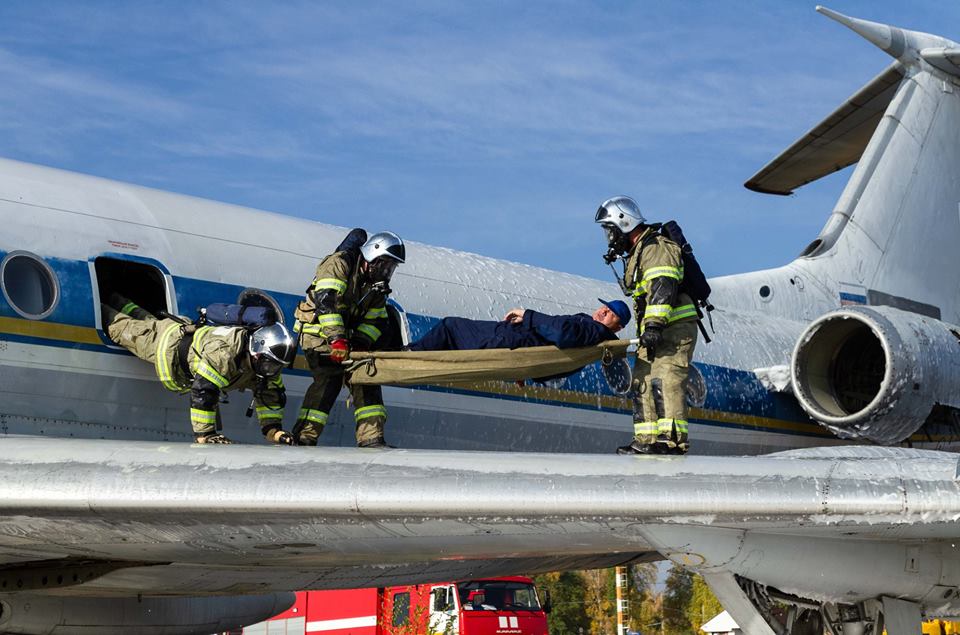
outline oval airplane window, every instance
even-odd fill
[[[247,288],[238,295],[237,304],[244,306],[272,308],[275,312],[278,320],[281,324],[285,324],[285,318],[283,312],[275,299],[266,292],[255,288]]]
[[[0,287],[6,300],[19,315],[29,319],[39,320],[48,317],[57,305],[60,295],[59,281],[51,267],[39,257],[29,252],[17,251],[8,253],[0,265]]]

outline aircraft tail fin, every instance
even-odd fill
[[[960,170],[960,65],[960,45],[941,37],[844,16],[821,7],[817,11],[845,25],[895,58],[896,62],[834,114],[833,127],[809,132],[806,145],[778,165],[776,159],[747,184],[757,190],[787,193],[829,165],[828,151],[858,163],[823,230],[794,263],[802,268],[855,303],[889,305],[960,324]],[[864,127],[874,127],[868,141],[862,143]],[[861,142],[856,141],[858,120]]]

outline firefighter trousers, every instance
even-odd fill
[[[326,424],[337,397],[345,383],[344,368],[339,364],[331,362],[328,357],[308,348],[304,353],[313,377],[313,382],[307,390],[293,432],[294,437],[299,445],[315,445]],[[383,403],[381,386],[353,386],[348,384],[353,404],[356,429],[356,441],[358,445],[383,440],[386,417],[386,410]]]
[[[652,362],[647,359],[644,351],[640,350],[634,365],[634,392],[637,396],[634,401],[634,431],[636,440],[642,444],[660,443],[672,448],[677,447],[685,451],[689,448],[686,393],[686,384],[698,334],[697,322],[692,320],[673,324],[664,329],[662,341],[656,350]]]
[[[143,309],[134,305],[128,309],[129,313],[116,311],[113,307],[101,304],[102,322],[107,325],[106,331],[112,340],[139,358],[152,364],[156,362],[157,346],[160,338],[169,326],[179,323],[169,319],[159,320]]]

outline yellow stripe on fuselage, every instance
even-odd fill
[[[90,344],[103,344],[95,328],[85,327],[63,324],[16,318],[0,317],[0,330],[3,334],[35,337],[75,343]]]
[[[499,382],[483,382],[469,385],[461,384],[447,384],[448,388],[457,388],[508,396],[524,397],[547,401],[590,406],[629,411],[631,408],[626,398],[608,395],[590,394],[541,386],[518,386],[513,383]],[[691,419],[695,419],[733,424],[749,428],[802,433],[825,437],[833,437],[830,432],[813,422],[795,422],[753,415],[704,409],[692,407],[689,414]]]
[[[491,381],[467,384],[439,384],[444,387],[491,395],[528,398],[555,403],[596,407],[612,410],[630,411],[630,406],[625,398],[611,395],[598,395],[541,386],[526,385],[522,387],[506,382]],[[21,335],[74,343],[103,345],[102,341],[94,328],[16,318],[0,317],[0,334]],[[825,437],[833,437],[827,430],[812,422],[795,422],[732,412],[690,408],[690,418],[732,424],[748,428],[801,433]],[[304,356],[300,353],[292,366],[297,369],[308,371],[309,367]]]
[[[727,423],[753,428],[759,428],[803,433],[826,437],[834,437],[831,433],[814,422],[805,422],[789,421],[739,413],[710,410],[698,408],[690,408],[690,418]]]

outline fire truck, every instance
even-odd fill
[[[298,592],[295,606],[269,620],[243,629],[243,635],[304,635],[308,633],[322,633],[326,635],[548,635],[546,613],[549,609],[549,596],[541,603],[532,580],[526,577],[515,576],[444,583],[336,591],[314,591]]]

